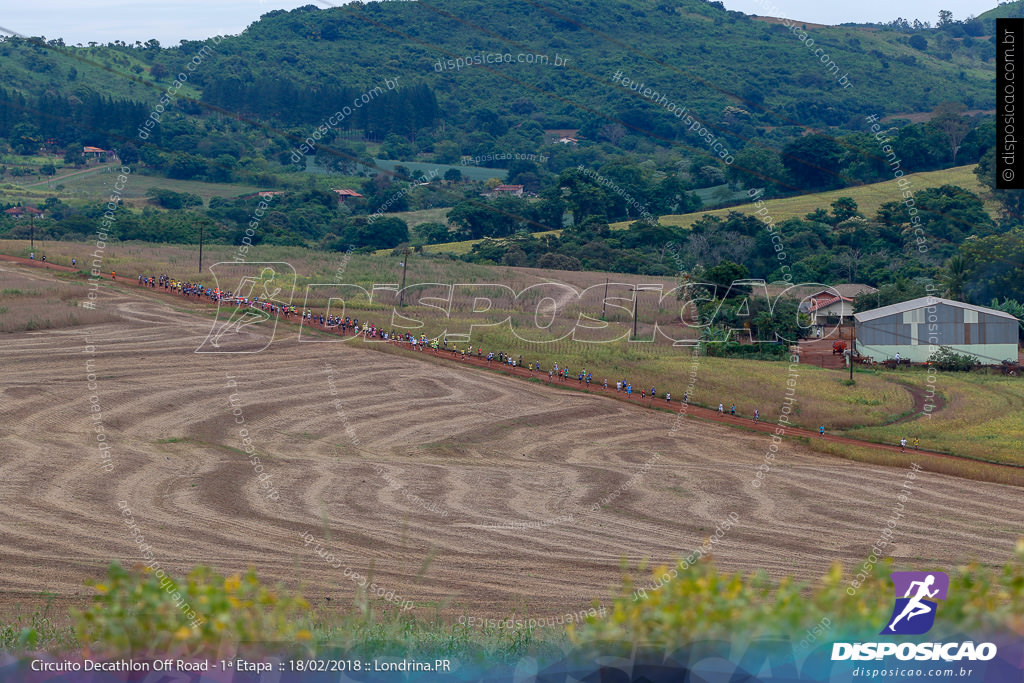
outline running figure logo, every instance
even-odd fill
[[[268,291],[268,285],[273,282],[275,274],[272,268],[264,268],[258,278],[248,277],[242,277],[236,291],[236,296],[250,300],[261,300],[265,302],[275,301],[281,290],[280,286],[276,287],[273,292]],[[271,315],[262,310],[251,308],[236,307],[230,310],[229,320],[218,330],[210,335],[210,341],[214,347],[220,347],[219,341],[228,330],[239,332],[243,327],[271,319]],[[255,286],[261,284],[261,289]]]
[[[295,272],[291,265],[283,262],[220,262],[209,267],[217,283],[217,290],[224,293],[224,298],[218,300],[217,316],[207,337],[195,352],[200,353],[256,353],[265,349],[273,341],[279,311],[285,306],[290,305],[294,292]],[[270,321],[264,335],[238,335],[248,327]],[[230,290],[219,283],[233,281],[236,276],[238,280],[237,288]],[[289,287],[286,292],[279,284]]]
[[[894,608],[888,624],[881,634],[919,635],[928,632],[933,626],[938,604],[935,600],[946,600],[949,583],[948,575],[941,572],[893,572],[891,576],[897,597]]]

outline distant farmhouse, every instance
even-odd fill
[[[20,218],[24,216],[44,218],[45,217],[44,212],[35,208],[26,206],[15,206],[17,207],[12,207],[4,211],[4,214],[13,218]]]
[[[350,189],[345,188],[343,189],[335,189],[334,191],[338,196],[339,202],[343,204],[349,199],[355,199],[364,197],[361,194]]]
[[[574,146],[578,144],[578,129],[546,129],[543,131],[545,144],[564,144]]]
[[[511,196],[518,197],[522,197],[524,192],[524,186],[520,184],[516,185],[497,185],[489,194],[489,196],[494,197]]]
[[[115,150],[106,150],[99,147],[91,146],[84,146],[82,154],[86,160],[94,159],[101,163],[105,163],[108,159],[112,160],[116,160],[117,156]]]
[[[893,358],[897,352],[901,358],[918,363],[927,361],[932,352],[944,345],[956,352],[976,356],[982,364],[997,364],[1006,359],[1016,360],[1018,356],[1018,319],[1009,314],[992,309],[935,297],[923,297],[855,314],[856,336],[856,349],[860,355],[871,357],[877,362]]]
[[[863,284],[837,284],[813,294],[808,299],[808,307],[806,312],[810,317],[812,326],[824,328],[830,319],[838,319],[838,324],[846,324],[852,322],[854,313],[853,307],[855,297],[860,294],[878,292],[876,288]]]

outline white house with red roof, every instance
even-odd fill
[[[516,185],[497,185],[491,192],[491,196],[510,196],[521,197],[523,196],[524,186],[520,184]]]
[[[84,146],[82,154],[87,159],[94,158],[104,160],[109,157],[112,158],[116,158],[116,154],[114,150],[108,150],[94,146]]]
[[[25,206],[15,206],[17,207],[12,207],[4,211],[5,215],[15,218],[21,218],[22,216],[39,217],[44,217],[44,212],[33,207]]]
[[[857,295],[866,292],[876,292],[875,288],[862,284],[838,284],[813,294],[806,298],[809,304],[806,313],[810,316],[812,326],[825,327],[828,323],[829,318],[834,317],[839,319],[840,324],[852,322],[854,312],[854,300]]]
[[[344,203],[348,199],[362,198],[364,196],[359,193],[347,188],[341,189],[333,189],[338,195],[340,203]]]

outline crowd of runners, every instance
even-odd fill
[[[277,304],[254,296],[243,295],[206,286],[200,283],[177,280],[166,275],[144,276],[140,274],[138,280],[140,286],[162,289],[188,297],[255,308],[286,319],[301,320],[304,324],[318,327],[325,331],[404,344],[415,350],[424,351],[428,348],[437,353],[450,353],[456,358],[485,360],[489,368],[494,363],[527,370],[531,376],[547,376],[548,383],[566,383],[575,378],[578,385],[590,388],[594,383],[593,374],[586,369],[571,372],[569,366],[557,363],[545,370],[540,361],[525,362],[521,354],[516,357],[503,351],[484,354],[482,347],[451,345],[445,337],[430,338],[426,335],[416,335],[381,328],[373,323],[360,323],[358,318],[319,314],[309,310],[300,310],[294,305]],[[650,399],[652,405],[661,400],[668,406],[672,401],[672,392],[665,392],[659,396],[656,387],[652,386],[648,392],[644,387],[639,389],[640,400]],[[628,379],[624,378],[613,383],[616,393],[625,394],[630,401],[636,392]],[[598,385],[603,392],[609,390],[609,380],[605,378]],[[731,404],[728,413],[732,417],[740,417],[735,404]],[[754,423],[760,422],[760,411],[756,408],[750,417]],[[684,392],[680,404],[689,405],[689,394]],[[904,437],[900,441],[901,452],[905,452],[908,440]],[[724,416],[726,412],[723,402],[718,404],[718,414]],[[825,425],[820,425],[818,431],[821,438],[825,436]],[[913,438],[913,449],[919,448],[919,439]]]

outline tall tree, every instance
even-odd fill
[[[1024,230],[1018,229],[1013,231],[966,242],[959,249],[966,263],[964,293],[968,301],[981,305],[985,304],[995,297],[1007,297],[1018,300],[1024,300]]]
[[[837,266],[839,266],[841,276],[848,282],[853,283],[857,282],[858,269],[862,261],[864,255],[861,249],[852,247],[848,247],[837,254],[834,259]]]
[[[821,135],[809,135],[795,140],[784,148],[782,162],[795,183],[803,189],[810,190],[826,189],[839,184],[839,173],[843,150],[834,139]]]
[[[940,276],[940,280],[944,288],[944,297],[954,300],[963,300],[964,294],[964,289],[967,267],[966,261],[960,253],[950,258],[947,263]]]
[[[863,217],[863,214],[858,210],[858,206],[855,200],[850,197],[838,197],[831,205],[835,223],[837,224],[854,217]]]
[[[954,164],[962,142],[971,130],[971,122],[964,114],[966,107],[960,102],[945,102],[937,106],[933,111],[933,115],[930,124],[942,133],[951,151],[951,159]]]
[[[999,204],[1001,217],[1004,221],[1018,223],[1024,220],[1024,190],[1011,190],[997,189],[995,185],[995,149],[992,148],[982,157],[974,171],[980,183],[992,190],[992,195]]]
[[[759,147],[750,145],[736,154],[733,162],[725,172],[730,182],[748,188],[767,188],[769,195],[774,187],[785,185],[784,171],[778,152],[768,147]]]

